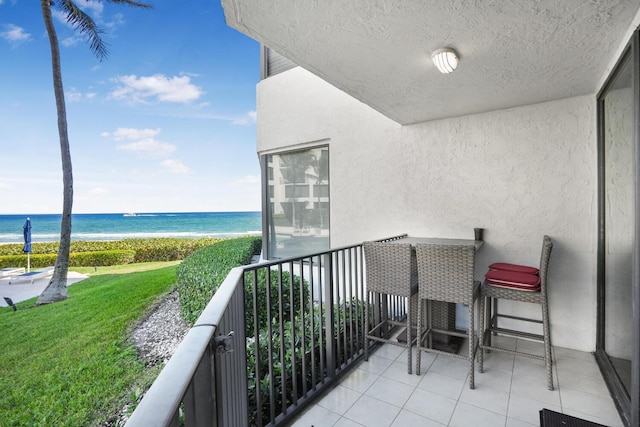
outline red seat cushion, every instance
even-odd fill
[[[488,267],[492,270],[499,270],[530,274],[535,275],[539,275],[539,270],[538,268],[526,266],[507,263],[493,263]]]
[[[485,277],[486,281],[489,285],[505,287],[529,291],[536,291],[540,290],[540,277],[536,275],[511,271],[497,270],[491,270],[486,273]]]

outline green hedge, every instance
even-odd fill
[[[70,248],[70,266],[97,266],[159,261],[167,261],[182,260],[190,254],[202,248],[212,245],[222,239],[215,238],[187,239],[169,238],[150,238],[146,239],[126,239],[115,241],[72,241]],[[31,265],[35,267],[54,265],[59,244],[58,242],[32,243]],[[0,267],[26,267],[27,257],[22,251],[23,244],[1,244],[0,249]],[[127,253],[127,255],[79,255],[86,253]],[[129,252],[133,252],[134,258],[130,260]],[[118,257],[124,257],[124,262],[119,262]],[[5,258],[13,255],[16,258]],[[74,263],[73,258],[79,260]]]
[[[315,304],[312,310],[305,303],[304,316],[297,310],[293,319],[287,318],[281,322],[276,315],[271,320],[271,330],[268,324],[259,330],[260,373],[256,373],[256,343],[252,333],[246,343],[249,410],[249,425],[257,425],[257,392],[261,394],[262,425],[267,425],[270,421],[271,402],[269,397],[272,395],[276,416],[281,413],[283,405],[288,406],[304,394],[304,382],[309,388],[314,382],[320,383],[324,380],[323,361],[327,357],[326,336],[326,313]],[[353,349],[357,353],[364,343],[364,331],[359,321],[364,315],[364,311],[368,305],[363,301],[355,299],[334,305],[333,315],[334,323],[334,339],[341,343],[334,347],[334,356],[339,366],[347,362],[349,357],[353,356],[349,351]],[[306,353],[302,352],[302,336],[307,344]],[[294,381],[296,382],[298,394],[294,394]],[[309,284],[305,280],[303,288],[309,289]],[[271,381],[272,377],[274,393],[271,395]],[[273,362],[272,371],[268,368],[271,360]],[[307,294],[304,300],[311,303]],[[284,335],[279,334],[282,329]]]
[[[293,275],[293,290],[291,284],[291,274],[283,271],[281,280],[277,273],[270,274],[269,305],[267,299],[267,286],[266,273],[264,269],[260,269],[256,274],[257,294],[257,307],[258,319],[257,326],[260,331],[266,330],[271,320],[278,316],[280,312],[280,300],[282,302],[283,321],[292,321],[291,312],[297,314],[303,306],[306,311],[310,300],[310,290],[308,282],[304,281],[301,285],[300,276]],[[245,296],[246,337],[255,336],[253,315],[254,311],[253,302],[254,286],[253,273],[247,272],[245,276],[246,289]],[[271,306],[271,313],[266,309]]]
[[[196,251],[184,259],[177,269],[177,287],[179,295],[182,317],[191,324],[195,322],[231,269],[238,266],[249,264],[253,256],[260,253],[261,237],[244,237],[234,239],[222,240],[208,247]]]
[[[274,382],[273,402],[276,415],[281,413],[283,405],[287,406],[300,397],[305,385],[323,381],[322,359],[326,358],[324,341],[326,332],[326,313],[312,303],[309,283],[298,276],[274,270],[267,281],[266,267],[254,272],[245,273],[245,301],[248,392],[250,425],[257,424],[257,393],[261,394],[263,425],[270,423],[271,404],[270,395],[272,377]],[[261,238],[240,238],[220,242],[190,254],[177,268],[177,285],[183,317],[193,325],[232,268],[250,263],[253,255],[260,252]],[[334,336],[342,345],[335,348],[337,363],[346,363],[352,349],[357,353],[363,342],[363,327],[359,323],[367,304],[355,299],[334,306]],[[257,313],[258,345],[255,336],[253,292],[257,291]],[[256,372],[256,350],[259,345],[260,370]],[[300,342],[304,336],[307,354],[302,354]],[[294,395],[294,381],[297,386],[298,396]],[[268,366],[273,361],[271,372]],[[312,379],[313,371],[317,376]]]
[[[130,264],[135,262],[136,251],[132,250],[113,250],[109,251],[81,252],[70,253],[70,266],[104,266]]]
[[[102,266],[119,265],[133,263],[136,253],[134,250],[111,250],[107,251],[81,252],[70,253],[69,267],[90,266]],[[30,257],[30,264],[31,268],[40,268],[54,265],[57,254],[32,254]],[[27,267],[27,255],[8,255],[0,256],[0,268],[11,267]]]

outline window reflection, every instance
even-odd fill
[[[634,176],[633,172],[634,146],[634,105],[632,85],[631,63],[628,59],[615,81],[604,97],[604,125],[605,227],[605,322],[604,349],[621,382],[629,394],[631,378],[631,361],[633,345],[631,332],[633,328],[632,297],[632,262],[634,235]]]
[[[269,202],[268,223],[268,239],[269,258],[281,258],[326,250],[330,248],[329,237],[329,150],[327,145],[304,150],[270,155],[267,156],[267,185]]]

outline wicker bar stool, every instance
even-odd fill
[[[417,278],[413,266],[411,244],[405,243],[364,242],[367,296],[367,308],[365,312],[365,325],[367,329],[365,334],[364,355],[365,360],[368,360],[369,352],[369,340],[374,340],[407,348],[408,360],[408,374],[412,373],[411,363],[412,359],[412,346],[415,342],[414,336],[411,332],[412,317],[410,299],[417,291]],[[406,330],[406,344],[391,339],[390,335],[393,331],[393,326],[404,326]],[[400,297],[405,300],[404,309],[393,310],[399,306],[388,301],[390,296]],[[369,317],[371,307],[375,307],[374,321],[371,327]],[[372,303],[372,297],[376,299]]]
[[[469,361],[470,389],[474,388],[474,361],[478,343],[474,322],[476,301],[479,296],[480,282],[474,280],[475,258],[475,245],[453,245],[417,244],[416,249],[419,288],[418,293],[420,305],[427,301],[427,317],[425,326],[422,317],[423,310],[418,310],[418,337],[416,363],[416,373],[420,375],[420,360],[422,351],[465,359]],[[433,318],[432,301],[436,301],[467,304],[469,313],[468,331],[438,329],[433,326]],[[433,333],[459,337],[468,338],[469,343],[468,354],[461,355],[436,349],[433,345]]]
[[[483,372],[484,350],[495,350],[545,361],[548,389],[553,390],[550,326],[547,292],[548,285],[547,280],[548,267],[553,244],[550,236],[544,236],[539,269],[517,265],[500,263],[491,265],[500,270],[490,270],[485,277],[485,281],[482,285],[480,307],[482,319],[479,360],[479,371]],[[491,342],[492,335],[501,335],[538,341],[544,343],[544,356],[493,346]],[[498,313],[498,299],[508,300],[540,304],[542,311],[542,320]],[[526,322],[542,324],[543,335],[508,328],[502,328],[498,326],[498,318],[510,319]]]

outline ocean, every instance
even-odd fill
[[[72,241],[101,240],[119,240],[129,238],[157,238],[161,237],[184,238],[218,237],[227,238],[261,234],[261,212],[199,212],[195,213],[147,213],[125,214],[72,214]],[[46,242],[59,241],[61,214],[37,214],[28,215],[32,223],[32,242]],[[23,243],[23,228],[27,215],[0,215],[0,243]]]

